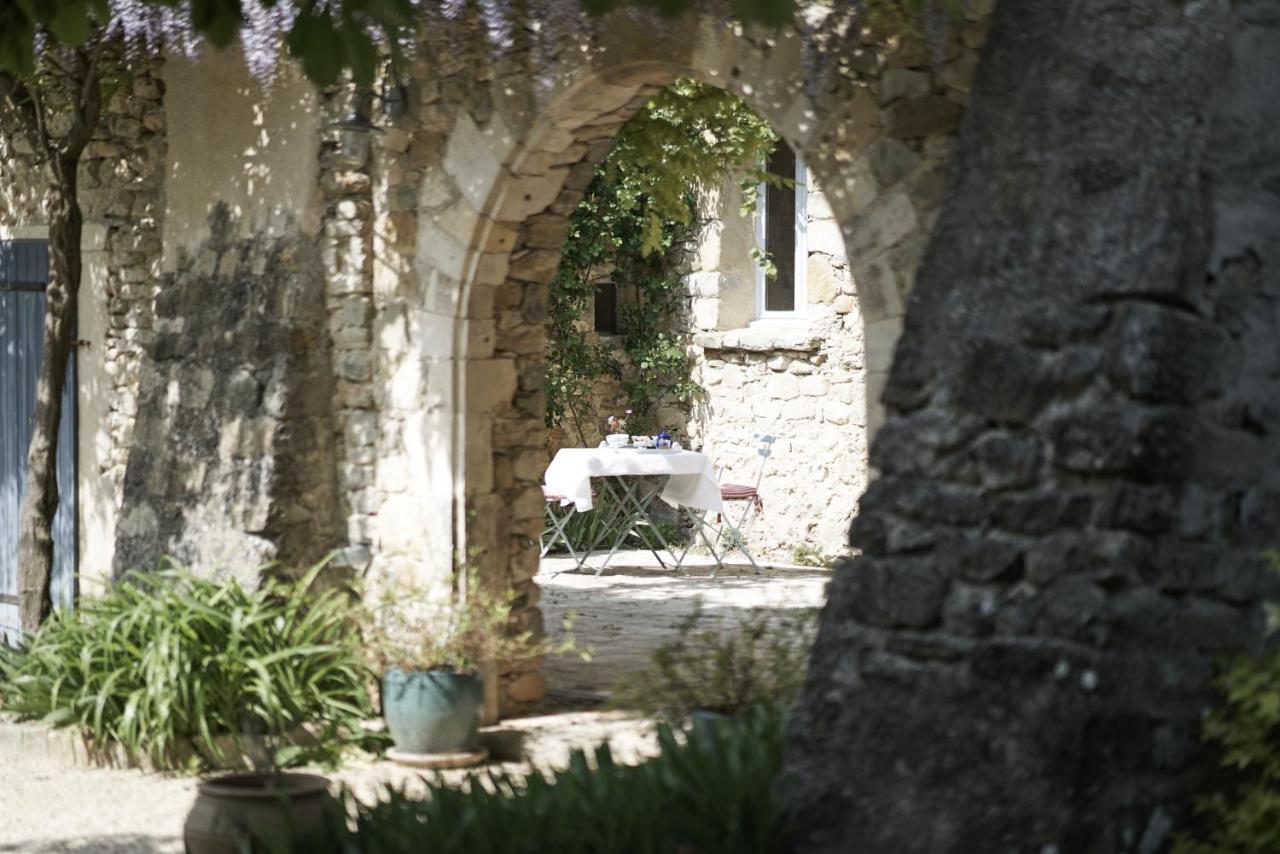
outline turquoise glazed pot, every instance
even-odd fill
[[[457,752],[470,749],[474,746],[483,703],[483,682],[478,676],[441,671],[408,671],[393,667],[384,675],[382,687],[383,710],[388,729],[398,750],[407,753],[427,754]]]

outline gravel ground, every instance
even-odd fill
[[[43,854],[63,852],[104,852],[111,854],[182,851],[182,827],[196,795],[196,778],[146,773],[140,771],[77,767],[59,759],[0,755],[0,853]],[[657,751],[651,722],[623,712],[571,711],[555,712],[510,720],[486,732],[496,758],[503,759],[503,749],[526,756],[523,762],[495,762],[491,767],[518,774],[566,765],[572,750],[589,748],[607,742],[617,760],[633,763]],[[369,757],[351,759],[337,773],[314,769],[334,780],[334,789],[347,786],[363,800],[371,800],[388,784],[418,792],[433,772],[419,772]],[[469,771],[440,772],[439,778],[455,783],[465,780]]]
[[[583,700],[607,694],[619,681],[647,664],[649,653],[702,598],[708,624],[729,622],[744,612],[761,609],[783,611],[822,603],[828,573],[801,569],[768,569],[759,575],[728,570],[717,579],[707,578],[707,569],[695,567],[690,578],[653,571],[652,557],[635,553],[618,555],[617,566],[604,575],[555,574],[566,562],[548,559],[539,575],[548,627],[558,627],[566,612],[576,612],[578,642],[594,652],[590,663],[570,655],[546,662],[546,672],[553,694],[542,713],[503,722],[491,739],[497,759],[518,746],[526,761],[498,763],[506,770],[525,773],[534,768],[563,767],[571,750],[608,742],[618,760],[635,761],[655,752],[652,723],[624,712],[582,710]],[[182,851],[181,830],[196,794],[196,779],[135,771],[78,767],[54,758],[0,755],[0,853],[47,854],[54,852],[103,852],[111,854]],[[373,797],[381,784],[420,786],[423,774],[369,758],[352,761],[330,777],[365,798]],[[465,779],[466,772],[445,772],[451,781]]]

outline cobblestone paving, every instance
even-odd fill
[[[620,553],[604,575],[569,573],[573,562],[566,558],[544,559],[537,581],[542,589],[542,606],[548,631],[557,632],[569,612],[575,613],[574,638],[592,654],[589,662],[571,654],[548,660],[543,669],[552,693],[594,698],[611,692],[620,681],[648,665],[650,652],[674,634],[679,623],[702,601],[706,629],[732,625],[739,617],[758,610],[779,611],[822,606],[830,572],[809,567],[764,566],[758,576],[747,567],[730,566],[711,579],[708,559],[690,557],[694,564],[688,577],[661,570],[649,552]]]

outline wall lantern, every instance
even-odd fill
[[[405,115],[408,107],[408,93],[395,74],[393,83],[384,86],[381,95],[366,87],[358,87],[353,96],[353,109],[351,115],[339,122],[329,125],[330,129],[336,131],[338,147],[336,154],[336,162],[345,169],[355,170],[363,168],[369,157],[371,139],[376,134],[383,133],[383,129],[374,124],[372,117],[375,102],[381,102],[383,115],[395,119]]]

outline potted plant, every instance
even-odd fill
[[[805,676],[805,666],[815,633],[817,612],[809,609],[786,609],[772,613],[765,611],[750,612],[716,626],[706,626],[703,602],[697,599],[693,611],[680,622],[675,636],[652,650],[649,667],[631,677],[613,700],[616,707],[636,709],[669,721],[689,720],[694,731],[706,731],[759,705],[771,703],[789,704],[799,690]]]
[[[570,650],[574,644],[570,635],[557,642],[516,626],[513,613],[518,597],[512,588],[495,590],[469,571],[460,576],[460,589],[443,596],[433,596],[418,585],[399,584],[389,587],[367,617],[366,639],[382,673],[382,709],[387,728],[399,754],[422,755],[466,752],[474,749],[485,695],[480,668],[489,663],[512,663]]]
[[[615,448],[621,448],[627,446],[631,441],[631,435],[627,432],[628,422],[633,413],[633,409],[626,409],[622,418],[613,415],[609,416],[606,423],[607,431],[605,438],[606,444]]]

